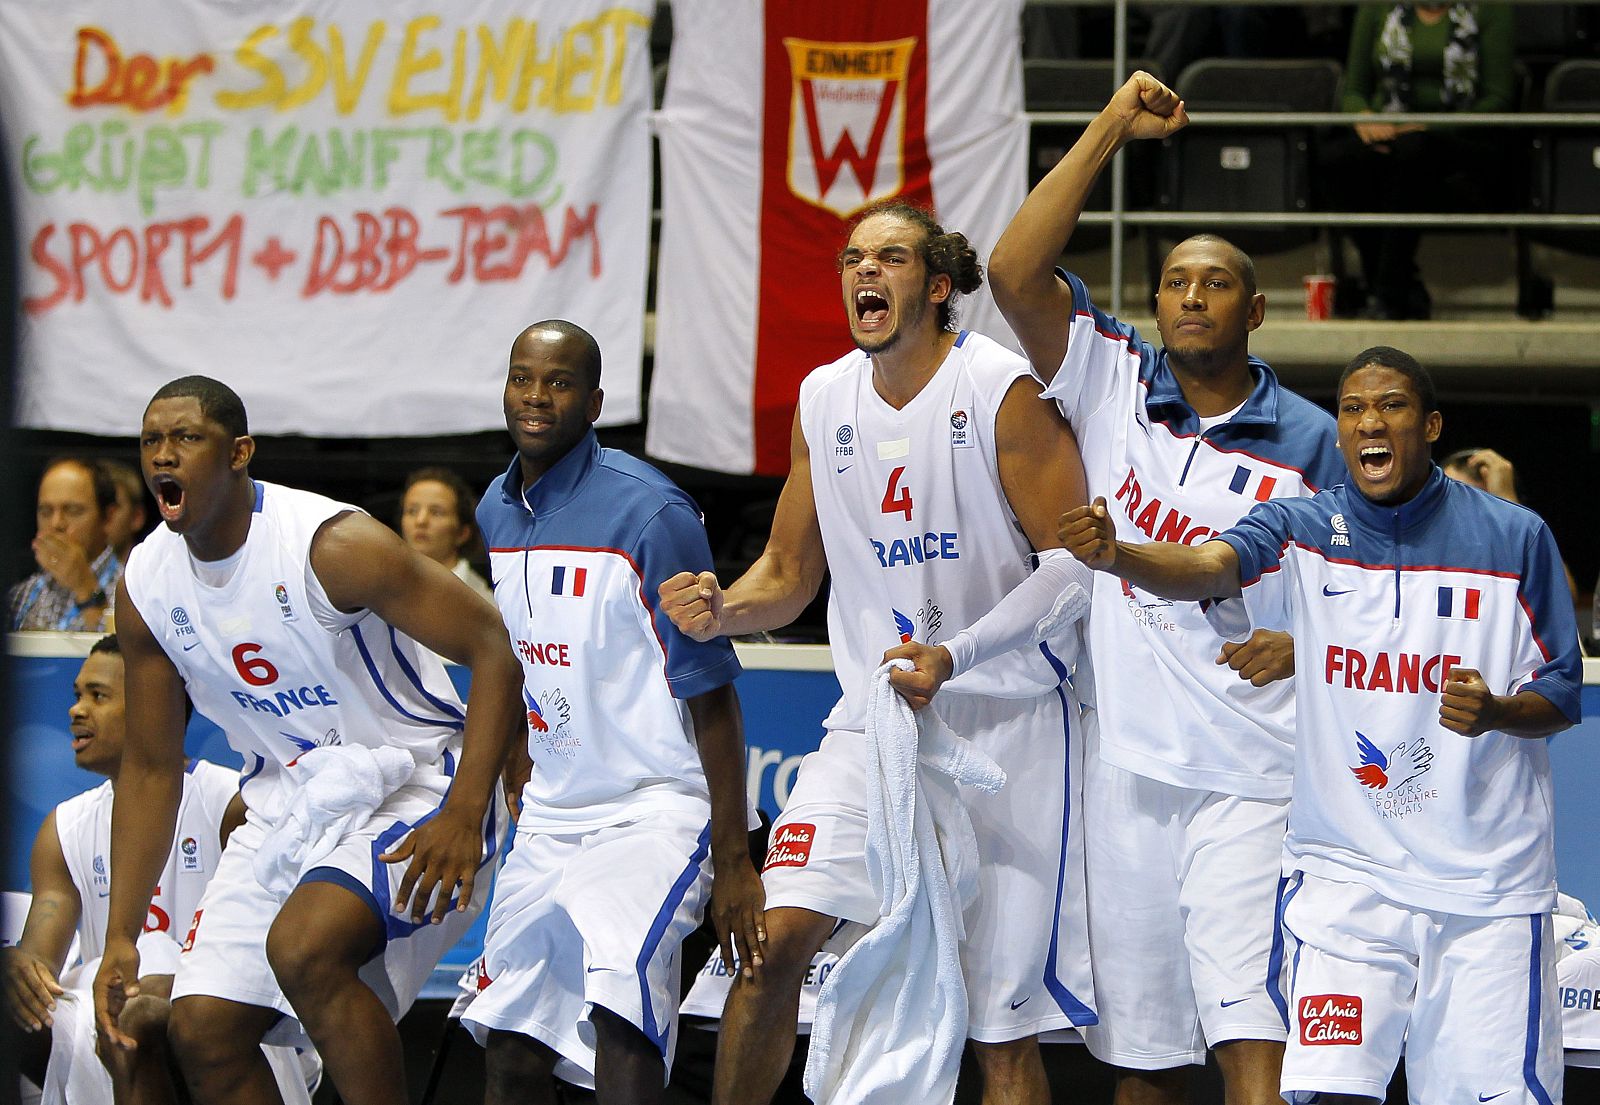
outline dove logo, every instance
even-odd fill
[[[1418,781],[1431,770],[1435,753],[1423,737],[1401,742],[1386,755],[1370,738],[1358,731],[1355,735],[1358,764],[1350,769],[1357,781],[1364,787],[1375,812],[1385,819],[1399,819],[1420,811],[1424,802],[1438,797],[1438,790]]]
[[[902,644],[912,641],[915,631],[913,623],[904,614],[897,610],[892,610],[897,634]]]
[[[526,714],[527,722],[531,730],[537,733],[548,733],[549,727],[543,716],[542,710],[537,700],[524,687],[523,696],[528,709]]]

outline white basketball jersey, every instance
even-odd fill
[[[132,551],[124,578],[130,599],[183,677],[197,709],[220,726],[246,762],[242,790],[247,806],[270,821],[277,817],[294,785],[292,768],[301,753],[323,745],[393,746],[408,750],[420,764],[452,776],[461,745],[464,709],[439,659],[369,611],[346,615],[333,609],[309,565],[311,540],[322,522],[354,507],[308,492],[256,481],[256,505],[241,556],[224,585],[212,586],[198,578],[184,539],[162,525]]]
[[[936,645],[976,621],[1031,572],[1031,547],[1009,506],[999,480],[994,438],[996,411],[1013,381],[1030,373],[1026,361],[981,335],[963,331],[935,375],[905,407],[895,411],[874,389],[869,355],[858,350],[809,374],[800,389],[800,423],[810,451],[813,491],[831,578],[828,624],[833,660],[844,694],[824,724],[829,728],[864,729],[869,678],[887,649],[910,640]],[[979,665],[946,684],[942,692],[1028,698],[1051,691],[1061,680],[1048,658],[1037,649],[1020,649]]]
[[[149,907],[144,932],[165,932],[180,945],[185,939],[201,895],[216,866],[222,850],[218,835],[225,810],[239,786],[239,773],[206,761],[194,760],[184,776],[174,838]],[[78,927],[81,958],[86,962],[101,956],[108,919],[111,878],[111,829],[113,786],[110,780],[55,807],[56,831],[71,879],[82,901]]]

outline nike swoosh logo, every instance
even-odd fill
[[[841,467],[836,467],[836,474],[842,474],[850,469],[854,465],[848,465]]]
[[[1491,1101],[1508,1093],[1510,1091],[1499,1091],[1501,1092],[1490,1095],[1485,1095],[1481,1093],[1478,1096],[1479,1103]]]
[[[1322,594],[1326,597],[1334,597],[1345,594],[1352,593],[1355,589],[1332,590],[1328,585],[1324,585],[1322,589]]]
[[[586,973],[594,973],[604,971],[612,971],[615,969],[601,966],[591,966],[586,968]]]
[[[1227,1008],[1250,999],[1248,997],[1229,1000],[1221,1000],[1219,1005],[1223,1008]]]
[[[1014,1011],[1031,1000],[1031,995],[1018,1001],[1011,1002],[1010,1008]]]
[[[199,646],[199,642],[195,642],[190,644],[183,647],[183,651],[187,652]]]

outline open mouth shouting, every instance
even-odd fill
[[[870,287],[860,287],[856,290],[854,301],[856,328],[864,332],[875,332],[882,329],[887,323],[889,314],[889,302],[881,290]]]
[[[164,521],[172,523],[182,516],[186,496],[184,487],[174,476],[164,473],[153,475],[151,482],[159,513]]]
[[[1362,477],[1367,481],[1375,484],[1385,482],[1393,472],[1394,460],[1394,453],[1388,445],[1376,443],[1363,444],[1358,451],[1358,460]]]

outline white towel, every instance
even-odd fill
[[[259,846],[252,868],[262,888],[286,897],[298,883],[301,875],[331,853],[345,835],[362,827],[385,800],[408,781],[417,766],[410,753],[386,745],[373,749],[353,744],[314,748],[297,758],[294,768],[300,784],[278,821]]]
[[[986,754],[948,729],[931,708],[914,713],[888,682],[890,668],[910,669],[903,659],[882,667],[872,676],[866,735],[868,771],[878,784],[868,790],[867,870],[880,901],[880,920],[843,955],[819,993],[804,1081],[807,1094],[820,1105],[938,1105],[951,1102],[967,1030],[967,998],[961,970],[962,911],[976,890],[977,860],[975,836],[957,784],[992,793],[1004,786],[1004,773]]]

